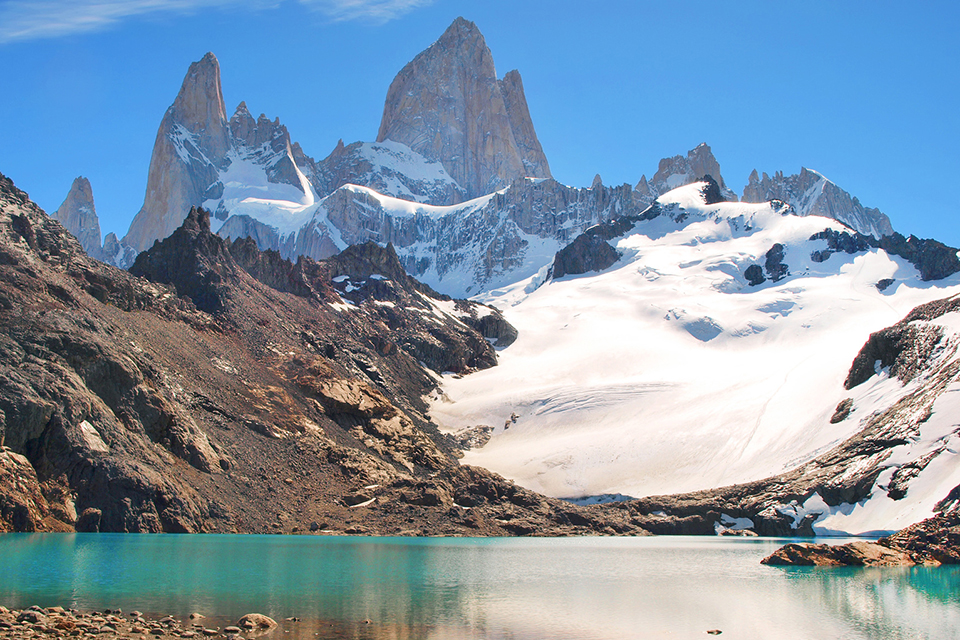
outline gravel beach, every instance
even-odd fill
[[[146,617],[138,611],[107,610],[102,612],[83,612],[56,607],[43,608],[36,606],[20,610],[13,610],[0,606],[0,639],[51,638],[126,638],[142,640],[168,640],[184,638],[212,638],[235,639],[265,637],[278,628],[277,622],[262,614],[248,614],[237,620],[235,624],[217,627],[205,624],[205,617],[199,614],[192,614],[185,620],[170,616],[156,618]]]

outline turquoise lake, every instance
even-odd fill
[[[184,618],[194,611],[206,615],[206,625],[229,625],[242,614],[259,611],[283,623],[272,638],[335,638],[538,639],[709,638],[705,631],[719,629],[723,638],[761,639],[960,638],[960,568],[819,569],[766,567],[759,561],[782,544],[784,540],[682,537],[526,539],[408,538],[228,535],[0,534],[0,604],[12,608],[60,605],[84,610],[123,609]]]

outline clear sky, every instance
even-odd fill
[[[868,205],[886,211],[897,230],[960,246],[960,37],[960,4],[955,2],[819,1],[704,2],[477,0],[4,0],[0,1],[0,123],[0,169],[47,211],[56,210],[77,175],[90,178],[103,231],[123,235],[143,201],[150,156],[160,119],[175,97],[189,64],[212,50],[220,60],[228,116],[243,99],[253,114],[279,118],[311,157],[324,158],[341,138],[347,143],[376,138],[387,87],[403,65],[432,43],[459,14],[477,23],[492,51],[500,76],[515,67],[521,72],[534,124],[556,179],[568,184],[587,187],[598,172],[606,184],[636,183],[642,174],[652,176],[661,157],[682,154],[704,141],[712,146],[727,184],[740,194],[751,170],[796,173],[803,166],[816,169]]]

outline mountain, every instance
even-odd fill
[[[199,61],[191,64],[175,101],[165,114],[158,131],[151,159],[143,208],[137,213],[123,241],[138,253],[150,247],[154,240],[167,237],[180,225],[190,208],[202,202],[218,190],[218,170],[226,168],[226,155],[230,146],[228,125],[221,91],[219,65],[215,56],[209,52]]]
[[[91,185],[87,178],[81,176],[75,179],[64,201],[52,216],[59,221],[69,232],[73,234],[91,257],[102,259],[101,254],[102,249],[99,219],[96,213]]]
[[[960,292],[956,249],[943,248],[942,258],[953,262],[947,279],[927,282],[915,262],[920,251],[905,257],[872,245],[836,221],[817,216],[797,217],[786,202],[740,203],[719,201],[719,184],[701,181],[663,194],[647,211],[596,226],[555,257],[552,278],[535,277],[478,297],[505,310],[520,337],[500,354],[500,366],[459,379],[447,378],[430,412],[444,430],[455,431],[467,425],[487,425],[493,434],[486,446],[468,452],[464,460],[493,470],[547,495],[577,498],[609,494],[651,496],[703,491],[794,472],[801,475],[833,448],[863,432],[880,403],[875,388],[852,395],[844,385],[852,361],[870,334],[896,322],[919,304]],[[899,528],[903,520],[933,507],[958,480],[945,476],[916,496],[917,506],[899,516],[876,510],[869,517],[832,526],[850,532]],[[823,463],[845,487],[849,473],[866,479],[869,469],[850,454]],[[841,403],[852,396],[855,411],[849,419],[831,421]],[[792,494],[785,491],[775,498],[789,505]],[[828,504],[838,505],[836,494],[823,494]],[[724,512],[733,517],[746,517],[743,509]],[[643,516],[664,510],[651,507]]]
[[[350,245],[367,242],[392,243],[408,272],[446,294],[465,296],[507,286],[546,270],[554,254],[591,226],[622,216],[638,215],[660,195],[710,176],[718,185],[717,199],[736,201],[709,146],[702,143],[687,153],[662,160],[652,179],[641,178],[636,187],[604,185],[599,178],[588,188],[570,187],[553,180],[530,116],[519,73],[513,70],[498,80],[490,51],[475,24],[458,17],[439,39],[401,70],[388,91],[377,142],[339,143],[325,159],[316,162],[301,149],[278,119],[254,118],[244,102],[226,119],[217,60],[211,53],[191,66],[174,103],[165,114],[157,135],[144,205],[124,239],[121,266],[130,266],[132,255],[172,232],[193,205],[213,210],[212,229],[224,238],[253,238],[260,248],[275,250],[288,260],[303,256],[326,259]],[[870,211],[830,183],[823,184],[815,197],[797,200],[770,187],[770,199],[784,200],[802,215],[822,215],[843,221],[867,235],[893,230],[857,224]],[[749,185],[744,197],[755,198],[759,192]]]
[[[330,155],[316,166],[317,179],[314,184],[320,184],[319,192],[328,194],[348,184],[366,186],[381,194],[400,199],[436,205],[451,205],[467,200],[466,192],[446,171],[440,162],[428,160],[405,145],[391,140],[376,143],[358,142],[345,146],[341,140]]]
[[[251,240],[228,241],[210,233],[208,212],[194,208],[170,236],[139,255],[130,273],[89,258],[75,238],[28,199],[8,178],[0,176],[0,410],[0,531],[223,532],[308,532],[453,535],[580,534],[592,531],[645,533],[616,510],[576,506],[539,496],[484,470],[459,465],[453,439],[441,435],[427,417],[424,396],[434,390],[443,371],[463,373],[497,364],[491,342],[508,344],[515,334],[496,309],[439,295],[405,274],[392,248],[367,244],[320,263],[306,258],[292,263],[271,252],[260,252]]]
[[[888,217],[879,210],[862,206],[857,199],[817,172],[802,167],[801,173],[787,176],[778,171],[772,178],[765,173],[760,177],[755,169],[751,174],[743,193],[743,201],[760,203],[774,199],[781,200],[791,205],[797,214],[802,216],[815,215],[836,219],[859,233],[879,238],[893,234],[894,230]]]
[[[108,233],[101,246],[99,218],[96,213],[92,189],[88,179],[82,176],[75,179],[67,196],[52,217],[60,222],[80,243],[89,256],[101,261],[118,266],[129,264],[136,255],[128,246],[122,246],[114,233]]]
[[[519,73],[515,69],[498,81],[491,53],[475,24],[458,17],[438,40],[405,66],[390,85],[377,138],[378,143],[390,140],[404,144],[428,159],[441,162],[449,175],[473,198],[496,191],[523,177],[551,178],[548,163],[536,135],[527,105]]]

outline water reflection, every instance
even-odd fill
[[[183,616],[195,611],[209,616],[207,623],[224,625],[249,612],[262,612],[280,621],[296,615],[301,622],[285,621],[273,637],[294,638],[447,639],[498,638],[704,638],[707,629],[721,629],[728,638],[873,638],[960,637],[960,570],[951,568],[873,569],[789,569],[759,565],[759,560],[779,546],[781,541],[709,538],[449,539],[333,538],[282,536],[202,536],[82,534],[68,535],[0,535],[0,603],[9,607],[63,605],[86,609],[117,608]]]

